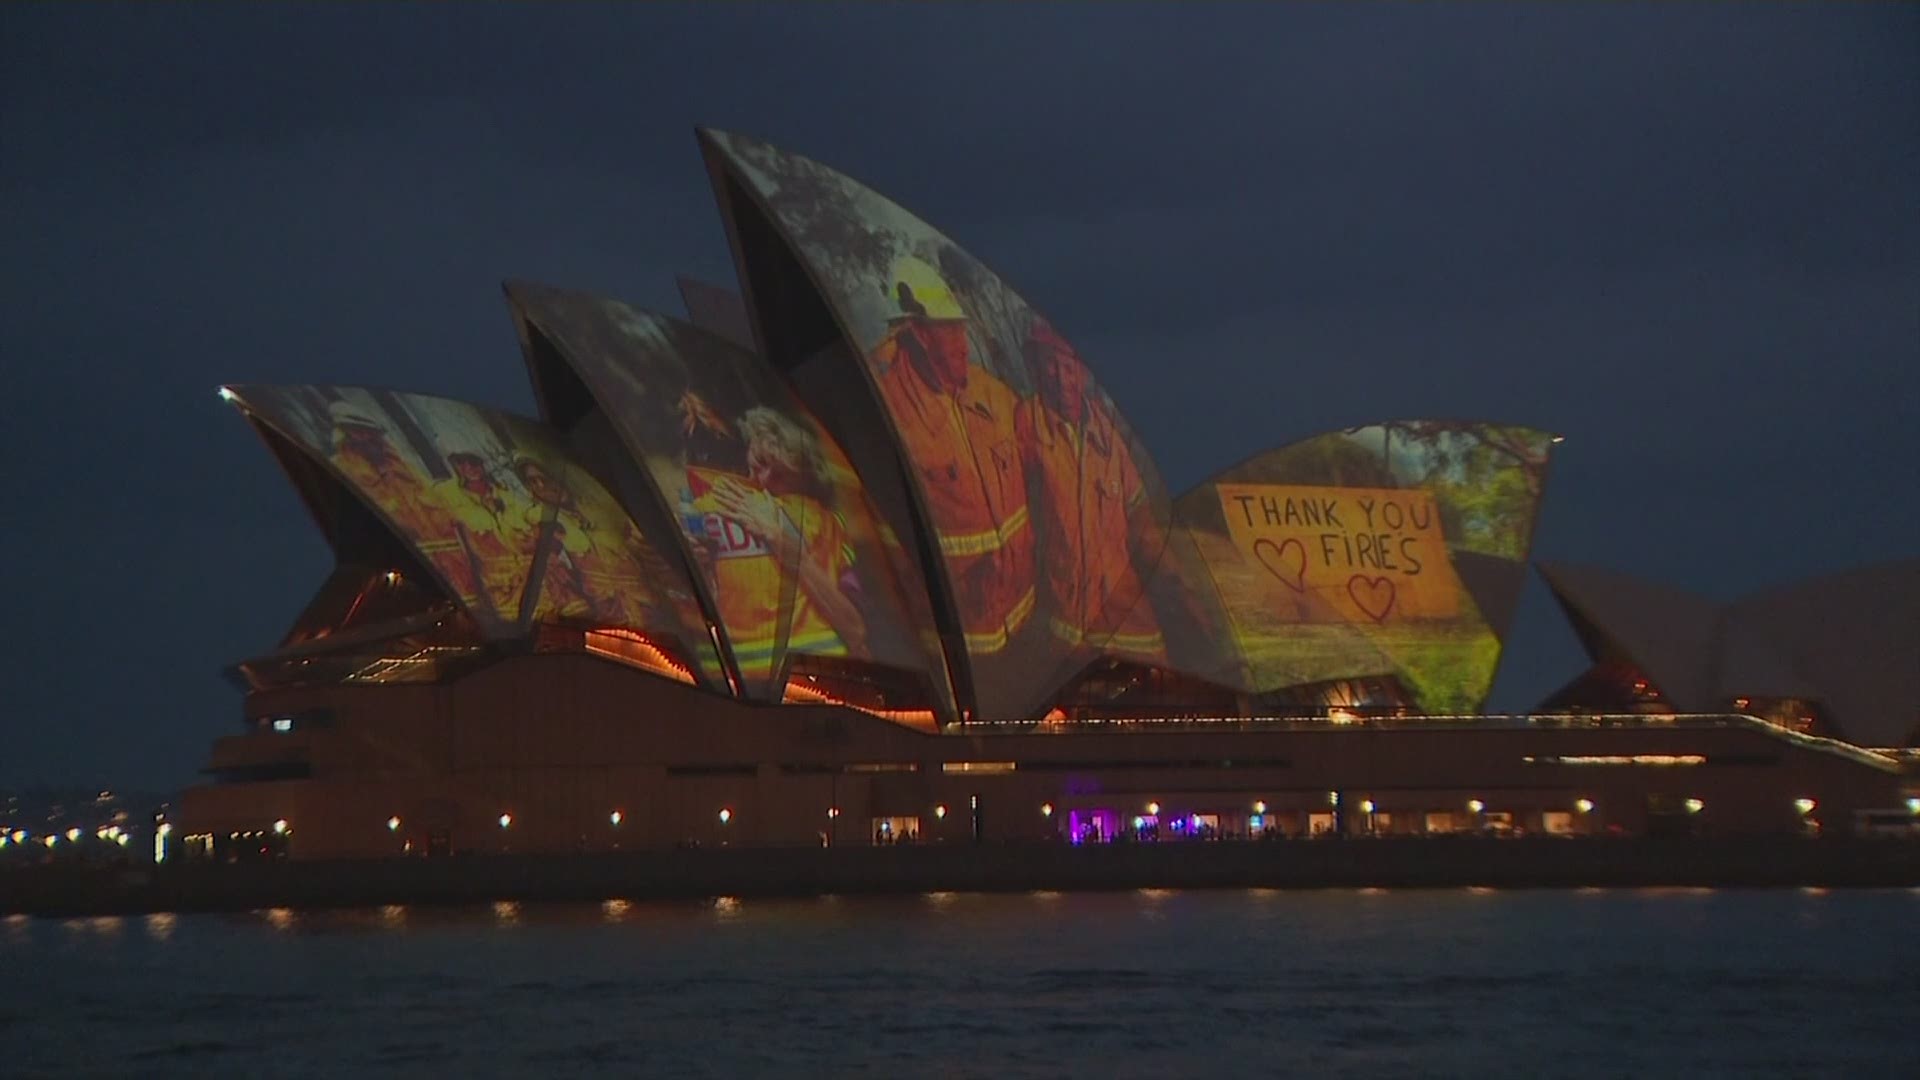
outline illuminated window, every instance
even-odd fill
[[[943,773],[951,773],[1001,774],[1016,771],[1018,763],[1010,761],[1006,762],[945,762],[942,766]]]
[[[918,840],[921,826],[919,817],[901,816],[872,818],[870,825],[870,833],[873,843],[877,845],[888,845],[914,842]]]

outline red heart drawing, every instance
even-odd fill
[[[1377,623],[1383,623],[1392,610],[1396,597],[1396,587],[1391,579],[1384,577],[1369,577],[1357,573],[1346,583],[1349,596],[1362,611]]]
[[[1297,593],[1305,593],[1304,574],[1306,566],[1306,556],[1303,545],[1299,539],[1290,538],[1278,544],[1267,538],[1261,538],[1254,542],[1253,549],[1257,558],[1265,568],[1285,585]]]

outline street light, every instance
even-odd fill
[[[1040,809],[1043,816],[1051,818],[1055,809],[1051,803],[1043,803]]]
[[[617,827],[623,822],[623,815],[621,811],[617,809],[611,812],[609,816],[610,824]]]
[[[1687,798],[1684,804],[1687,813],[1692,814],[1699,814],[1704,808],[1704,801],[1698,798]]]
[[[289,830],[289,824],[287,820],[283,818],[275,821],[272,826],[273,832],[277,835],[285,835]]]
[[[943,804],[939,804],[934,808],[934,812],[937,819],[944,819],[948,812],[947,807]]]
[[[722,808],[718,814],[718,819],[723,826],[729,823],[733,815],[729,808]]]
[[[397,832],[401,826],[401,819],[397,816],[390,816],[386,823],[387,829],[391,832]]]
[[[1595,805],[1592,800],[1583,797],[1578,799],[1574,803],[1574,808],[1578,813],[1583,814],[1589,813],[1593,810]]]
[[[1798,814],[1805,816],[1811,814],[1817,805],[1816,799],[1804,798],[1799,798],[1794,801],[1794,806]]]
[[[1160,812],[1161,806],[1157,801],[1151,801],[1146,804],[1146,811],[1149,816],[1157,816]]]
[[[513,821],[513,816],[509,813],[504,812],[499,815],[498,822],[499,827],[504,830],[510,827]]]
[[[1467,807],[1471,813],[1478,814],[1482,813],[1486,807],[1482,800],[1476,798],[1470,799],[1467,803]]]

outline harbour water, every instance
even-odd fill
[[[32,1076],[551,1076],[1257,1076],[1912,1076],[1920,1049],[1914,1034],[1920,999],[1920,890],[1346,890],[1016,894],[494,906],[0,921],[0,1074]]]

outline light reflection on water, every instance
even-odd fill
[[[1897,1075],[1920,1000],[1920,936],[1903,932],[1920,912],[1920,891],[1327,889],[858,897],[494,905],[65,920],[7,919],[0,937],[0,1001],[34,1000],[34,1024],[0,1021],[9,1071],[33,1075],[396,1071],[432,1074],[846,1074],[1185,1076],[1286,1070],[1312,1076],[1527,1074],[1549,1060],[1555,1075]]]

